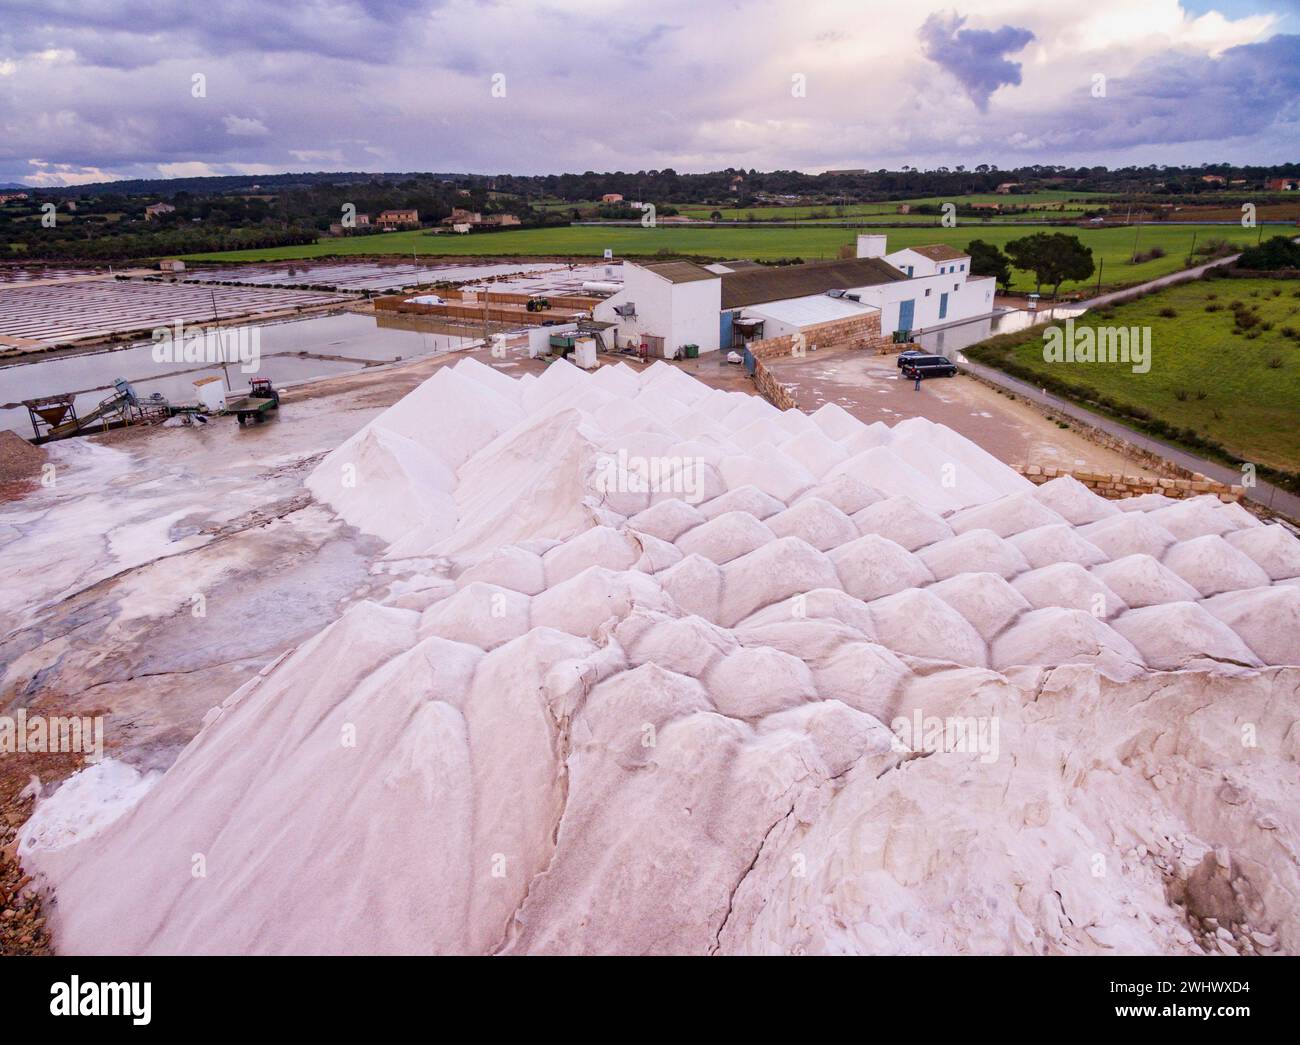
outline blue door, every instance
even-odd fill
[[[948,293],[941,293],[938,317],[942,321],[946,316],[948,301]]]
[[[897,327],[899,331],[911,331],[913,322],[915,303],[914,299],[911,299],[900,302],[899,307],[899,317]]]
[[[720,333],[719,346],[724,353],[732,347],[733,333],[733,317],[734,313],[725,311],[720,314]]]

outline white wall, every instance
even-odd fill
[[[672,335],[672,284],[641,267],[631,263],[624,263],[624,288],[592,309],[595,320],[616,323],[617,343],[620,348],[630,340],[639,343],[645,335],[661,337],[668,343]],[[635,303],[636,316],[628,318],[620,317],[613,309],[628,303]]]
[[[858,234],[856,241],[856,257],[861,258],[884,257],[886,252],[887,236],[879,234]]]
[[[905,272],[911,267],[913,276],[918,277],[945,274],[951,274],[961,277],[969,274],[969,258],[965,257],[937,262],[909,248],[905,248],[885,256],[885,260],[899,270]]]
[[[860,289],[861,299],[882,309],[881,336],[889,336],[897,329],[901,302],[912,298],[915,304],[911,329],[916,330],[984,315],[993,311],[995,281],[990,277],[980,277],[970,280],[963,279],[961,273],[910,278],[909,279]],[[940,320],[939,313],[941,297],[945,292],[948,296],[946,315]]]
[[[721,278],[672,285],[672,336],[666,339],[666,346],[670,351],[689,343],[697,344],[701,353],[718,351],[719,347],[721,300]]]

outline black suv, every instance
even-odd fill
[[[903,376],[909,379],[943,376],[951,377],[957,373],[957,367],[947,357],[932,355],[918,355],[903,361],[901,366]]]

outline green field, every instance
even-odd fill
[[[618,226],[573,226],[463,235],[432,235],[420,230],[326,240],[314,244],[186,256],[187,260],[224,262],[281,260],[363,255],[477,257],[555,256],[568,257],[600,257],[604,249],[611,248],[617,257],[646,257],[676,255],[767,260],[798,257],[808,260],[836,258],[841,247],[852,245],[859,230],[821,227],[735,228],[661,225],[653,229]],[[1232,238],[1240,229],[1211,226],[1164,226],[1156,224],[1135,228],[1073,229],[1102,265],[1102,287],[1132,285],[1181,269],[1194,235],[1201,244],[1212,238]],[[976,237],[1000,246],[1027,233],[1020,229],[966,223],[950,229],[933,227],[886,229],[889,249],[944,242],[962,249]],[[1140,251],[1159,245],[1166,256],[1137,264],[1128,262],[1136,239]],[[1033,291],[1033,280],[1028,274],[1016,270],[1012,289]],[[1096,286],[1097,274],[1086,285],[1065,283],[1061,292],[1092,290]]]
[[[993,193],[921,198],[840,206],[830,204],[782,207],[717,208],[694,204],[677,205],[681,215],[705,221],[716,210],[724,220],[745,220],[751,217],[766,221],[814,220],[855,220],[872,217],[890,221],[938,223],[938,215],[898,214],[897,207],[906,204],[914,207],[924,205],[940,206],[948,201],[962,207],[978,203],[998,203],[1008,207],[1031,207],[1035,209],[1032,213],[1020,215],[1003,215],[1003,220],[1039,220],[1068,217],[1095,208],[1112,197],[1095,193],[1095,200],[1088,202],[1089,194],[1054,190],[1043,190],[1021,195],[1004,195]]]
[[[1294,473],[1300,472],[1300,282],[1290,279],[1205,279],[1155,292],[1129,303],[1089,313],[1074,323],[1077,330],[1086,326],[1150,327],[1150,371],[1136,374],[1128,363],[1045,362],[1043,334],[1009,335],[966,351],[972,359],[1000,368],[1094,407],[1196,450],[1203,450],[1183,429],[1218,444],[1244,460]],[[1243,328],[1235,317],[1234,301],[1253,317]],[[1149,426],[1152,420],[1181,431],[1173,433]]]

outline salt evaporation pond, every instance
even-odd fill
[[[237,390],[246,387],[251,376],[265,376],[278,386],[355,371],[372,364],[426,356],[457,349],[473,341],[471,337],[377,324],[373,317],[347,313],[262,325],[260,334],[261,362],[254,372],[245,373],[235,363],[229,366],[231,385]],[[221,374],[220,365],[204,366],[187,363],[160,363],[154,360],[152,341],[123,348],[11,364],[0,369],[0,427],[31,436],[30,419],[21,401],[43,395],[74,391],[78,413],[86,413],[108,395],[116,378],[126,377],[142,397],[157,392],[176,403],[195,402],[193,382],[206,374]]]

